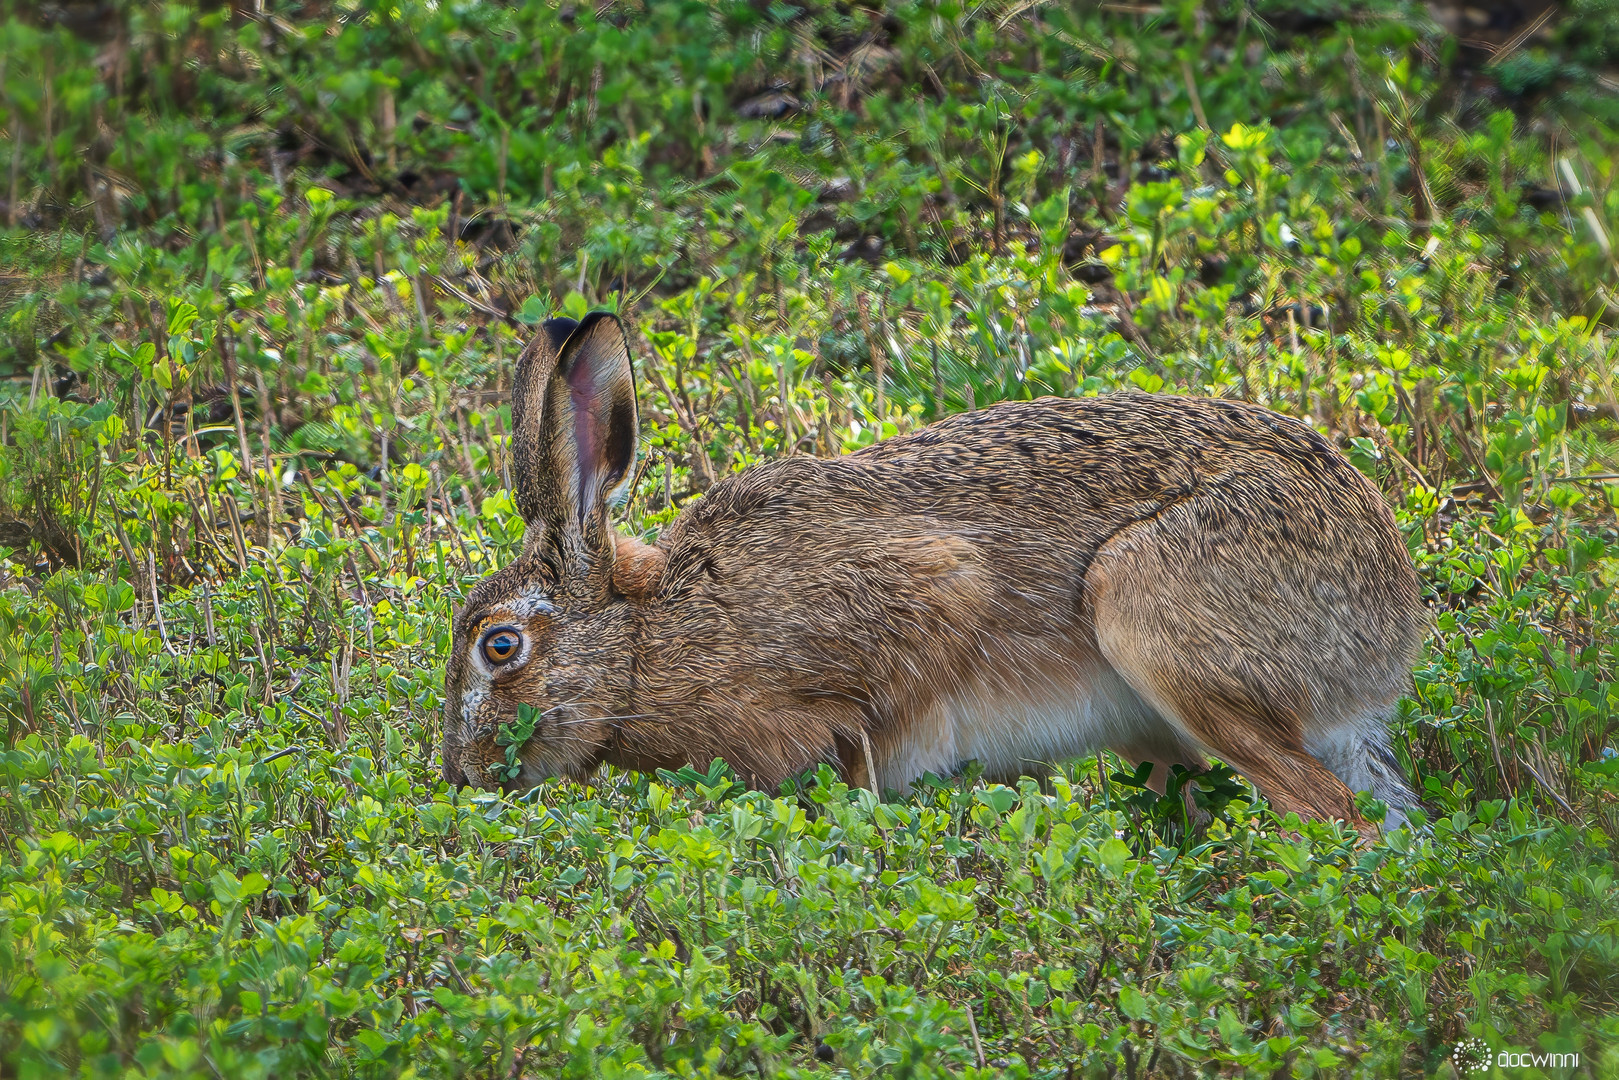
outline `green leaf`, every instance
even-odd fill
[[[979,789],[974,792],[974,798],[982,804],[992,809],[998,814],[1005,814],[1016,804],[1017,798],[1016,790],[997,785],[986,789]]]
[[[525,325],[534,326],[539,324],[547,318],[547,309],[543,300],[538,296],[530,296],[524,302],[514,317]]]
[[[1111,838],[1104,841],[1099,847],[1097,857],[1099,863],[1107,872],[1116,876],[1121,875],[1131,855],[1128,845],[1116,838]]]
[[[1129,1019],[1138,1021],[1147,1019],[1150,1012],[1150,1004],[1148,998],[1135,988],[1127,984],[1119,987],[1118,995],[1120,1012]]]

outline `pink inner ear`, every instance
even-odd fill
[[[580,512],[582,516],[588,514],[596,497],[595,479],[600,469],[599,458],[603,441],[599,431],[601,420],[597,410],[599,392],[593,372],[585,357],[580,357],[568,374],[579,477]]]

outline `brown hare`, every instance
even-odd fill
[[[521,557],[474,588],[456,617],[447,668],[443,770],[450,784],[525,790],[548,776],[585,777],[604,762],[641,771],[724,758],[749,784],[766,789],[825,760],[854,785],[902,790],[927,770],[946,775],[971,758],[1004,781],[1107,746],[1131,761],[1202,769],[1213,754],[1251,779],[1279,811],[1358,821],[1351,790],[1368,790],[1397,810],[1416,803],[1389,748],[1387,724],[1427,625],[1411,557],[1379,492],[1308,425],[1248,403],[1144,394],[1012,402],[962,414],[833,460],[783,457],[727,477],[669,525],[655,547],[614,533],[608,506],[633,473],[638,421],[627,337],[613,315],[551,320],[518,360],[513,392],[512,474],[527,536]],[[506,757],[520,704],[533,734]]]

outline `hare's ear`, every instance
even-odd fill
[[[574,320],[560,317],[547,320],[517,361],[513,384],[512,403],[513,432],[511,446],[515,501],[521,516],[535,533],[543,529],[548,510],[553,502],[554,469],[539,432],[545,419],[547,390],[563,345],[578,324]]]
[[[631,362],[625,332],[615,315],[594,312],[577,324],[565,319],[549,320],[520,360],[514,384],[513,415],[513,458],[518,508],[533,535],[551,537],[564,544],[570,535],[591,548],[605,541],[605,507],[611,494],[628,477],[634,462],[638,430]]]
[[[577,465],[576,518],[581,524],[602,508],[630,476],[637,452],[638,424],[632,364],[625,331],[617,317],[604,311],[587,315],[563,344],[548,396],[559,422],[551,438],[565,442],[571,439]]]

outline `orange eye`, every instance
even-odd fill
[[[481,646],[484,658],[494,667],[508,663],[517,657],[522,645],[522,638],[519,632],[511,628],[503,627],[491,631],[484,638]]]

